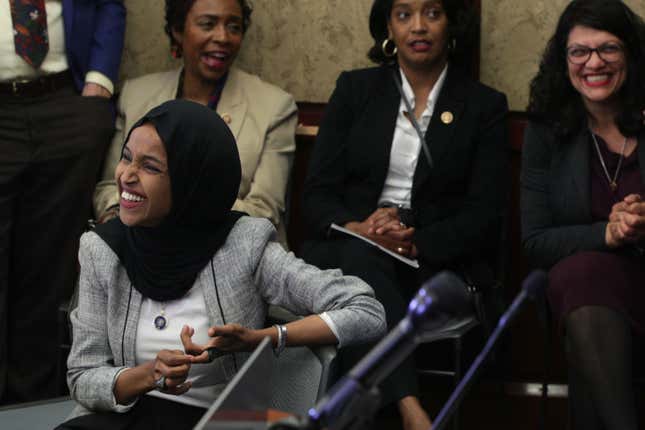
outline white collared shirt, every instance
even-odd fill
[[[35,69],[15,53],[14,32],[9,0],[0,0],[0,59],[0,82],[8,82],[16,80],[31,79],[44,75],[58,73],[68,69],[68,65],[65,47],[64,26],[61,0],[46,0],[45,7],[47,18],[47,29],[49,41],[49,47],[47,55],[39,68]],[[95,71],[90,71],[86,74],[85,82],[91,82],[102,86],[113,94],[114,88],[112,81],[102,73]]]
[[[421,148],[421,141],[411,121],[406,117],[407,109],[405,103],[401,98],[390,156],[388,171],[383,189],[378,204],[390,203],[407,208],[411,208],[411,199],[413,179]],[[417,121],[424,135],[428,129],[437,101],[445,80],[448,66],[446,65],[443,70],[428,97],[425,110]],[[410,103],[413,111],[415,107],[415,98],[414,93],[403,71],[399,70],[401,78],[403,93]],[[411,111],[408,115],[415,115]]]

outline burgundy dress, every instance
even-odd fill
[[[639,255],[635,248],[604,252],[594,251],[576,253],[558,262],[549,272],[549,281],[548,296],[554,316],[561,324],[568,313],[582,306],[595,305],[610,307],[622,313],[629,319],[635,332],[640,335],[645,335],[645,256]],[[645,188],[641,176],[637,150],[624,159],[617,180],[617,189],[612,191],[590,137],[591,151],[590,163],[591,211],[593,222],[606,221],[614,204],[630,194],[640,194],[645,200]],[[599,147],[611,177],[615,173],[620,155],[609,151],[604,141],[598,137]]]

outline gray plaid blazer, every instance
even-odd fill
[[[260,328],[264,326],[268,304],[279,305],[298,315],[318,314],[326,311],[338,330],[339,346],[375,340],[385,332],[386,325],[383,307],[374,297],[373,291],[366,283],[355,277],[345,276],[338,270],[321,271],[286,252],[277,241],[273,225],[266,219],[242,217],[233,228],[225,244],[214,256],[212,260],[216,276],[220,305],[210,265],[201,272],[196,281],[202,287],[211,325],[238,323],[247,327]],[[108,411],[125,412],[134,405],[116,405],[113,389],[118,373],[123,369],[135,366],[135,341],[142,297],[132,286],[125,269],[108,245],[96,233],[88,232],[81,237],[79,257],[81,267],[78,306],[71,314],[73,329],[73,343],[68,360],[68,383],[72,397],[79,404],[70,418],[93,411]],[[221,383],[222,389],[235,373],[234,358],[229,355],[218,359],[225,379]],[[249,353],[235,353],[237,362],[241,363],[248,357]],[[224,311],[224,319],[219,307]]]

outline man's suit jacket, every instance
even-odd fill
[[[242,178],[239,193],[233,209],[245,212],[252,216],[267,218],[277,227],[281,242],[286,244],[286,235],[282,220],[285,208],[285,193],[295,148],[295,130],[297,123],[297,109],[292,96],[278,88],[236,68],[231,68],[216,110],[228,124],[236,139],[242,165]],[[116,131],[106,158],[102,179],[97,186],[94,196],[95,215],[100,218],[110,206],[117,205],[119,201],[114,172],[120,158],[122,145],[131,127],[152,108],[176,97],[181,69],[151,74],[124,82],[119,99]]]
[[[521,197],[522,239],[525,253],[533,265],[544,268],[549,268],[563,258],[581,251],[602,251],[608,249],[605,242],[606,221],[592,223],[590,185],[590,158],[593,150],[589,143],[589,135],[586,129],[580,130],[568,143],[555,136],[548,126],[532,122],[526,129],[522,152]],[[640,132],[637,149],[641,175],[645,182],[645,132]]]
[[[96,71],[103,74],[116,84],[124,41],[126,11],[122,0],[63,0],[63,16],[66,52],[69,68],[73,76],[76,87],[80,91],[84,84],[85,76],[88,71]]]
[[[504,95],[470,79],[450,65],[426,135],[426,139],[435,167],[430,168],[421,150],[414,176],[411,203],[417,228],[414,239],[421,261],[436,266],[481,256],[498,242],[503,208],[507,192],[507,103]],[[388,66],[341,73],[326,110],[309,168],[304,195],[304,212],[309,233],[313,239],[324,239],[331,223],[342,225],[350,221],[363,221],[376,209],[387,175],[394,132],[401,99],[393,79],[397,70]],[[440,118],[444,112],[450,112],[454,119],[445,122]]]

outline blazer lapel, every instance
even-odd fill
[[[217,112],[228,125],[232,133],[237,139],[248,108],[246,101],[241,91],[241,84],[239,80],[239,74],[236,68],[231,68],[217,107]]]
[[[566,144],[561,166],[562,171],[558,177],[564,178],[560,195],[566,200],[561,203],[568,208],[572,218],[591,220],[590,183],[590,147],[586,128],[577,134],[571,143]]]
[[[173,84],[165,86],[163,90],[157,93],[157,100],[160,104],[166,101],[175,99],[177,96],[179,88],[180,77],[183,72],[183,67],[180,67],[172,77],[171,82]]]
[[[444,86],[440,93],[425,137],[426,143],[429,149],[435,168],[445,153],[451,146],[453,134],[458,126],[465,104],[466,96],[463,83],[463,79],[453,67],[449,66]],[[425,182],[430,175],[431,169],[425,156],[423,149],[421,149],[414,176],[413,185],[413,190],[417,190],[419,186]]]
[[[645,131],[641,131],[638,137],[638,143],[637,147],[639,164],[641,175],[641,181],[645,186]]]
[[[72,0],[63,0],[62,7],[62,11],[64,28],[65,34],[64,33],[66,45],[72,42],[71,38],[73,26],[73,19],[74,15],[73,2]]]
[[[139,322],[143,297],[135,288],[131,286],[132,290],[132,296],[129,300],[129,294],[124,294],[122,297],[122,304],[121,309],[128,309],[126,324],[128,330],[124,331],[122,342],[123,349],[122,353],[125,360],[124,366],[132,366],[136,364],[136,330]]]
[[[384,184],[389,168],[390,158],[394,135],[401,99],[400,95],[393,80],[395,74],[399,70],[387,67],[383,69],[382,82],[375,88],[376,98],[367,107],[365,111],[365,118],[369,118],[373,125],[372,134],[372,140],[369,144],[371,153],[375,158],[375,165],[379,167],[373,171],[376,176],[375,182],[382,185]]]

